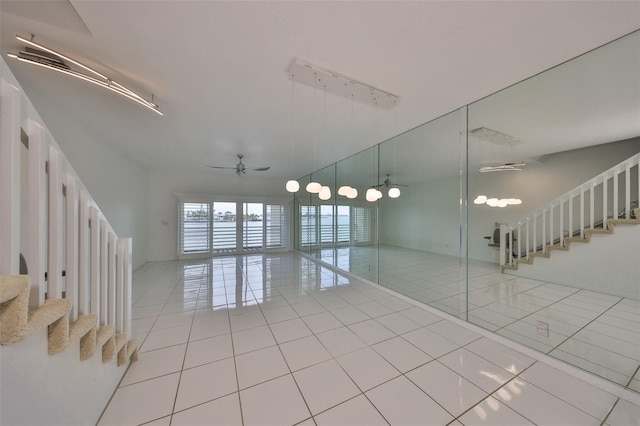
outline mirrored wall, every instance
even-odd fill
[[[295,247],[299,251],[576,366],[640,393],[640,226],[638,222],[640,139],[640,33],[636,32],[320,170],[299,180],[302,188],[295,196]],[[330,188],[329,198],[305,191],[305,186],[314,180]]]

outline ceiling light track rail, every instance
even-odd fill
[[[326,92],[369,105],[374,104],[383,108],[391,108],[397,105],[399,97],[389,92],[381,90],[370,85],[363,83],[342,75],[302,61],[295,57],[288,70],[288,74],[292,79],[295,75],[295,81],[313,87],[324,87]]]
[[[19,61],[55,71],[71,76],[104,88],[129,99],[151,110],[160,115],[164,115],[159,109],[158,105],[152,101],[147,100],[135,92],[125,86],[120,84],[95,70],[81,63],[55,51],[32,41],[16,35],[17,39],[31,47],[17,53],[8,53],[8,56]],[[69,63],[74,65],[94,75],[94,76],[72,69]]]

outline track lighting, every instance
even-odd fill
[[[85,81],[104,88],[127,98],[155,112],[160,115],[164,115],[153,101],[148,101],[136,93],[93,69],[51,49],[17,35],[16,39],[36,49],[28,48],[17,53],[8,53],[8,57],[27,63],[62,73]],[[72,64],[96,76],[94,77],[72,69],[67,63]]]

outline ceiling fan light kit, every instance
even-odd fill
[[[16,35],[16,39],[30,46],[17,53],[7,53],[8,56],[19,61],[62,73],[82,80],[104,88],[129,99],[151,110],[160,115],[164,115],[159,109],[158,105],[153,102],[153,95],[151,101],[145,99],[133,91],[91,68],[69,57],[37,43]],[[69,64],[71,64],[90,74],[72,69]]]
[[[255,168],[247,168],[242,161],[244,155],[240,154],[237,154],[237,157],[239,160],[235,167],[215,166],[207,165],[207,167],[218,169],[222,169],[235,170],[235,173],[239,176],[244,176],[247,170],[252,171],[260,171],[260,172],[269,170],[270,166]]]

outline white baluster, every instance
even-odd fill
[[[0,205],[0,274],[19,274],[20,237],[20,152],[21,148],[20,135],[20,90],[2,79],[0,91],[0,197],[2,201]]]
[[[62,297],[63,286],[62,279],[62,218],[63,214],[62,207],[62,188],[60,176],[60,161],[58,149],[50,145],[49,149],[48,172],[48,198],[49,202],[48,217],[48,270],[47,297],[50,299],[58,299]]]
[[[43,149],[45,137],[45,130],[33,120],[29,119],[27,126],[29,141],[28,166],[28,246],[27,258],[28,268],[31,284],[30,307],[36,308],[44,304],[46,284],[44,277],[46,268],[46,192],[45,154]]]
[[[584,187],[580,187],[580,214],[579,218],[580,224],[580,239],[584,239],[585,217],[584,192],[585,194]]]
[[[108,301],[108,256],[108,241],[107,222],[101,215],[100,224],[100,302],[100,316],[102,320],[102,325],[107,325],[109,320],[107,311]]]
[[[568,218],[569,222],[568,226],[569,232],[569,238],[573,237],[574,233],[573,222],[573,206],[575,199],[575,198],[572,193],[569,198],[569,216]]]
[[[564,245],[564,201],[562,200],[561,199],[559,209],[560,207],[559,214],[559,231],[560,237],[559,246],[563,247]]]
[[[123,316],[123,322],[124,328],[123,332],[127,333],[127,337],[131,335],[131,319],[132,315],[131,311],[132,305],[132,274],[133,270],[132,265],[132,238],[121,238],[118,240],[122,243],[124,250],[124,287],[123,291],[124,295],[123,299],[124,303]]]
[[[613,199],[612,203],[613,219],[617,219],[618,217],[619,210],[618,187],[618,180],[619,170],[616,169],[613,174]]]
[[[626,164],[625,171],[625,194],[624,198],[625,204],[625,218],[628,219],[630,218],[631,208],[631,166],[632,168],[631,162]]]
[[[554,222],[553,218],[554,206],[555,205],[551,204],[549,210],[549,244],[550,246],[554,245]]]
[[[79,314],[88,314],[91,312],[90,307],[90,263],[91,253],[89,241],[90,230],[89,225],[89,208],[86,191],[81,190],[79,196],[79,221],[78,254],[79,258],[78,262],[79,266],[78,275],[78,290],[79,306],[78,310]]]
[[[527,217],[526,228],[526,259],[529,260],[530,246],[530,219],[531,218]]]
[[[594,189],[595,184],[594,181],[591,181],[590,188],[590,195],[589,199],[590,203],[590,227],[592,230],[595,226],[594,211],[595,213],[594,204],[595,200]]]
[[[506,226],[502,224],[499,225],[500,239],[500,243],[499,258],[500,264],[501,266],[505,266],[506,259],[505,255],[506,251],[506,244],[505,240],[506,230]]]
[[[108,309],[108,322],[111,326],[116,324],[116,239],[114,234],[111,231],[108,235]]]
[[[542,234],[541,232],[542,240],[542,253],[546,253],[546,247],[545,249],[546,243],[546,239],[545,241],[546,235],[546,210],[543,209],[542,214]]]
[[[534,215],[533,218],[533,239],[532,252],[535,253],[537,252],[537,216]]]
[[[123,320],[124,308],[124,267],[125,253],[124,246],[120,238],[117,241],[116,272],[116,321],[115,323],[117,332],[120,333],[124,332],[124,324]]]
[[[79,268],[78,261],[78,241],[79,219],[78,197],[75,178],[71,174],[67,173],[66,178],[66,254],[65,277],[66,297],[72,301],[71,321],[76,321],[78,316],[79,309],[78,294],[78,272]]]
[[[90,312],[98,317],[98,324],[101,324],[100,306],[100,263],[101,255],[100,251],[101,247],[100,240],[100,220],[98,210],[94,207],[90,207],[90,282],[91,286],[90,303]]]
[[[607,229],[607,225],[608,213],[607,215],[608,207],[608,178],[605,176],[603,176],[602,185],[602,221],[603,229]]]

